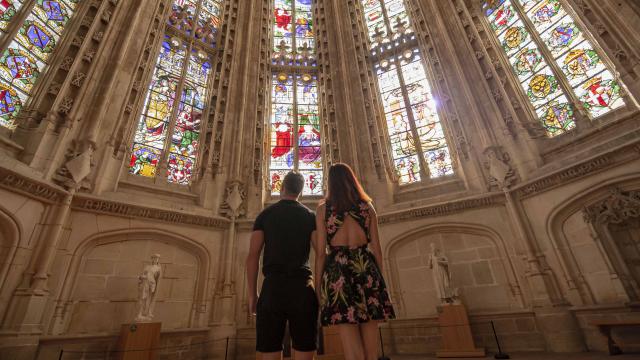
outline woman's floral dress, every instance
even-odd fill
[[[373,320],[385,320],[395,318],[395,314],[389,298],[385,283],[375,258],[367,245],[356,248],[350,248],[346,246],[332,246],[331,241],[342,225],[346,216],[351,216],[364,230],[369,242],[370,236],[369,232],[370,220],[369,203],[361,202],[356,206],[343,214],[338,214],[333,207],[327,204],[325,217],[329,250],[325,264],[321,287],[321,322],[323,326],[342,324],[358,324]]]

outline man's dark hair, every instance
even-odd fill
[[[290,171],[284,178],[282,185],[283,190],[285,191],[287,195],[297,196],[302,192],[304,185],[304,177],[298,172],[294,171]]]

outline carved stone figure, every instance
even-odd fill
[[[142,273],[139,277],[139,282],[138,313],[135,319],[136,322],[147,322],[153,320],[153,311],[155,304],[157,290],[162,270],[159,262],[160,254],[155,254],[151,256],[151,264],[145,266]]]
[[[451,288],[451,274],[450,274],[448,258],[438,249],[436,247],[434,243],[431,243],[431,252],[429,256],[429,267],[432,271],[435,286],[438,297],[442,304],[447,304],[458,303],[458,288]]]
[[[246,213],[244,205],[244,201],[246,198],[246,192],[244,188],[244,184],[238,181],[231,181],[227,187],[226,192],[226,196],[225,200],[221,206],[220,212],[227,217],[233,219],[238,218],[242,216]]]
[[[510,160],[508,155],[499,147],[490,147],[485,150],[484,154],[486,155],[487,159],[485,166],[488,171],[489,179],[488,178],[489,186],[489,190],[509,188],[512,185],[517,181],[517,175],[514,169],[510,165]]]

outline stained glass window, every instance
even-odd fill
[[[485,2],[485,14],[533,108],[550,137],[564,133],[575,128],[575,102],[579,102],[587,111],[589,118],[594,119],[625,105],[621,95],[621,87],[589,40],[559,0],[494,0]]]
[[[207,86],[211,71],[211,54],[215,47],[216,37],[220,20],[220,2],[211,0],[175,0],[173,6],[168,25],[172,30],[173,36],[166,35],[161,45],[157,61],[145,100],[142,113],[135,132],[129,168],[131,174],[154,178],[158,175],[165,176],[168,182],[183,185],[191,184],[197,163],[200,145],[200,130],[207,99]],[[166,164],[166,173],[158,174],[158,169],[161,164]]]
[[[3,50],[0,59],[0,126],[11,129],[16,127],[15,119],[30,95],[37,80],[49,62],[50,56],[54,51],[66,25],[75,12],[79,0],[37,0],[25,6],[29,2],[17,0],[0,0],[0,39],[10,36],[15,36]]]
[[[274,10],[273,37],[274,51],[272,60],[271,105],[269,167],[270,188],[272,195],[280,195],[282,180],[288,171],[297,170],[305,177],[304,195],[322,195],[323,175],[320,124],[318,108],[318,96],[315,53],[315,41],[311,10],[312,0],[276,0]]]
[[[410,184],[426,178],[435,178],[454,174],[452,162],[444,131],[438,115],[438,101],[433,95],[426,73],[423,61],[403,0],[362,0],[377,80],[385,116],[393,163],[400,184]]]

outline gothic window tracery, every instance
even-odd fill
[[[323,173],[323,164],[321,146],[320,120],[318,106],[317,68],[314,30],[312,12],[312,0],[275,0],[273,19],[273,39],[271,97],[269,167],[270,191],[272,195],[280,194],[282,180],[288,171],[297,170],[305,177],[304,195],[322,195]]]
[[[149,178],[164,177],[170,183],[185,185],[191,184],[197,164],[200,147],[200,133],[208,98],[207,91],[221,16],[221,0],[174,0],[162,43],[139,121],[136,127],[129,166],[129,173]]]
[[[66,26],[76,10],[80,0],[38,0],[30,2],[19,0],[1,0],[0,5],[0,40],[7,46],[1,50],[0,65],[0,126],[13,130],[17,126],[15,120],[19,113],[30,96],[36,82],[47,66],[51,55],[56,48]],[[5,41],[8,36],[12,41]]]
[[[400,184],[408,184],[454,174],[450,152],[442,125],[438,114],[439,106],[437,99],[433,95],[426,73],[424,61],[403,0],[361,0],[368,32],[371,55],[384,110],[393,163]]]
[[[521,86],[547,134],[550,138],[567,132],[576,127],[576,107],[584,108],[586,113],[591,120],[598,118],[614,110],[626,106],[622,96],[621,85],[592,43],[590,37],[574,20],[560,0],[493,0],[484,2],[484,13],[502,48]]]

